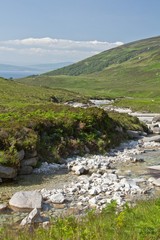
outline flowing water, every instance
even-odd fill
[[[142,177],[145,179],[149,178],[150,177],[160,177],[160,172],[155,174],[154,172],[150,172],[148,168],[147,170],[147,167],[155,165],[159,165],[160,163],[160,151],[159,149],[157,150],[146,150],[145,152],[138,155],[136,155],[136,159],[142,159],[145,161],[143,162],[132,163],[130,162],[123,164],[121,164],[117,167],[119,168],[121,173],[125,175],[129,175],[133,178]]]

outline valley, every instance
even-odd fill
[[[152,220],[159,210],[159,183],[160,117],[160,60],[160,36],[129,43],[101,53],[74,64],[36,76],[29,76],[25,78],[11,80],[0,78],[0,191],[0,206],[1,224],[0,236],[3,240],[10,232],[7,228],[8,223],[12,227],[11,231],[15,233],[20,224],[27,227],[38,224],[40,226],[39,231],[43,232],[45,226],[55,233],[60,220],[63,227],[72,229],[69,234],[68,229],[64,234],[72,236],[73,226],[77,226],[77,232],[83,226],[83,222],[87,221],[86,227],[89,228],[91,218],[96,230],[100,223],[107,224],[112,234],[116,234],[130,217],[130,212],[134,212],[134,216],[136,216],[135,204],[143,212],[148,211],[148,204],[152,205],[150,216]],[[23,207],[15,210],[19,201],[29,194],[30,201]],[[109,215],[116,227],[115,233],[106,219]],[[144,216],[138,213],[139,218],[138,231]],[[97,224],[96,220],[97,216],[103,221]],[[155,232],[157,223],[152,226]],[[32,193],[36,201],[32,202]],[[26,239],[30,239],[30,235],[26,234]],[[151,224],[149,218],[146,224]],[[15,194],[20,194],[17,199]],[[128,225],[129,232],[132,232]],[[156,207],[158,210],[155,215]],[[34,204],[38,201],[38,205]]]

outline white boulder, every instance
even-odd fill
[[[42,205],[42,197],[41,193],[40,193],[37,191],[19,191],[21,192],[16,192],[12,197],[9,202],[9,205],[13,207],[27,209],[32,209],[36,208],[41,209]]]

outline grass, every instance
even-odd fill
[[[77,218],[73,216],[63,218],[53,219],[50,227],[46,230],[41,227],[35,228],[28,228],[16,231],[16,232],[7,228],[1,228],[0,235],[1,239],[6,240],[33,240],[42,240],[85,240],[127,240],[125,239],[134,240],[158,240],[160,237],[160,200],[156,199],[145,202],[140,202],[134,207],[130,207],[127,203],[121,211],[117,211],[117,206],[115,202],[113,202],[107,206],[101,213],[97,213],[94,210],[90,212],[84,217]]]
[[[114,105],[118,107],[126,107],[130,108],[134,111],[145,112],[160,113],[160,98],[158,97],[156,98],[125,98],[121,98],[116,101]]]

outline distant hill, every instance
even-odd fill
[[[38,75],[48,71],[56,69],[61,68],[63,67],[71,64],[71,62],[62,62],[60,63],[52,63],[40,64],[25,66],[20,66],[5,64],[0,64],[0,76],[6,78],[19,78],[26,77],[32,75]]]

